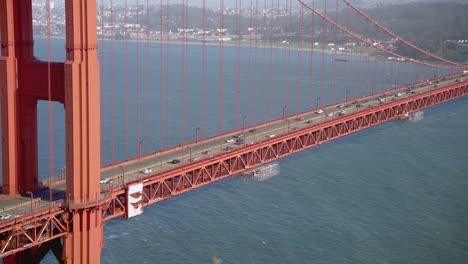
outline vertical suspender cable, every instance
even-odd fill
[[[112,33],[111,40],[111,75],[111,119],[112,147],[112,165],[115,161],[115,44],[115,34],[116,34],[114,25],[113,16],[113,0],[110,0],[110,26],[112,30],[111,33]]]
[[[254,77],[253,106],[253,119],[254,123],[257,123],[257,89],[258,81],[257,77],[258,67],[258,0],[256,0],[255,11],[255,30],[254,28],[255,36],[255,41],[254,62]]]
[[[343,71],[339,86],[340,86],[339,91],[340,89],[341,97],[341,101],[343,97],[343,94],[345,94],[349,91],[352,97],[355,98],[356,96],[355,92],[354,85],[348,87],[348,85],[346,81],[348,78],[349,71],[348,69],[351,65],[352,64],[348,62],[347,64],[342,67]],[[345,43],[344,48],[344,53],[341,53],[346,61],[349,61],[348,50],[348,43]],[[347,7],[345,13],[346,11],[346,28],[349,29],[349,8]],[[343,40],[345,39],[344,37]]]
[[[160,0],[160,5],[159,12],[160,16],[159,41],[160,41],[159,46],[159,63],[160,61],[159,70],[159,149],[162,149],[164,146],[164,132],[165,134],[164,125],[164,116],[165,118],[164,111],[165,109],[164,104],[165,100],[164,99],[164,69],[164,41],[165,37],[163,32],[164,32],[163,18],[164,12],[164,5],[163,0]]]
[[[101,111],[101,119],[105,121],[101,123],[101,127],[102,131],[101,136],[101,155],[104,154],[104,161],[106,161],[106,152],[107,140],[106,142],[107,135],[106,131],[107,131],[106,125],[105,119],[106,121],[106,97],[107,97],[105,93],[106,89],[106,78],[104,77],[100,79],[101,92],[102,90],[101,97],[102,102]],[[100,12],[101,22],[101,43],[100,47],[101,51],[101,61],[100,65],[101,69],[101,75],[105,77],[105,66],[106,60],[105,62],[104,43],[104,30],[105,26],[104,19],[104,0],[101,0]]]
[[[188,98],[188,58],[189,60],[188,51],[188,33],[189,32],[185,31],[184,39],[185,59],[185,66],[184,64],[185,69],[184,82],[185,84],[184,89],[185,91],[183,99],[184,99],[184,125],[183,134],[184,132],[183,141],[181,142],[185,143],[188,138],[187,134],[188,132],[188,103],[189,105]],[[187,29],[189,28],[188,18],[189,18],[188,12],[189,12],[188,4],[188,0],[186,0],[185,7],[185,24],[184,28]]]
[[[266,55],[266,48],[265,41],[267,40],[266,35],[265,28],[266,30],[266,0],[264,0],[263,5],[263,10],[262,14],[263,18],[262,33],[262,65],[261,70],[262,74],[261,79],[261,120],[263,121],[267,120],[266,115],[266,105],[265,101],[266,101],[265,97],[267,96],[266,93],[266,84],[267,86],[266,77],[266,71],[267,59],[265,53]]]
[[[273,119],[273,100],[274,94],[273,73],[273,36],[274,8],[274,4],[273,0],[271,0],[270,4],[269,15],[269,25],[270,23],[269,32],[270,55],[269,70],[269,94],[268,92],[269,103],[268,120]]]
[[[286,8],[288,13],[287,24],[286,29],[287,27],[286,34],[287,35],[286,40],[287,42],[285,46],[286,47],[287,59],[286,63],[287,67],[286,75],[287,83],[287,103],[286,105],[288,109],[292,109],[292,106],[290,105],[291,101],[291,80],[290,82],[291,74],[291,43],[292,39],[289,37],[289,33],[291,30],[292,26],[292,20],[291,22],[292,14],[292,2],[291,0],[287,0],[287,6]]]
[[[375,48],[372,49],[374,60],[374,78],[373,85],[372,94],[375,94],[376,92],[377,80],[378,64],[378,60],[376,56],[376,52]],[[378,33],[377,29],[373,29],[375,30],[374,35],[373,43],[374,42],[375,44],[378,38]]]
[[[275,75],[274,92],[274,104],[276,108],[280,107],[279,98],[279,92],[280,88],[279,77],[280,72],[279,71],[279,43],[278,39],[276,39],[275,50],[275,72],[274,77]],[[278,24],[278,19],[272,19],[272,22],[274,26],[274,32],[278,31],[275,29],[280,28],[281,28],[281,24],[279,22]],[[276,11],[277,15],[277,18],[279,18],[280,12],[280,6],[279,1],[281,0],[277,0],[277,7]],[[276,115],[272,113],[272,116],[276,117]],[[278,112],[277,110],[275,113]]]
[[[298,69],[297,84],[297,95],[296,108],[296,112],[300,112],[302,110],[301,106],[302,88],[302,52],[303,44],[302,46],[303,41],[304,21],[304,8],[305,7],[301,6],[299,11],[300,13],[299,18],[299,22],[298,51],[298,64],[297,71]]]
[[[223,131],[223,95],[224,73],[224,0],[220,0],[220,30],[219,34],[220,42],[219,40],[220,45],[219,50],[219,86],[219,103],[219,129],[218,133],[221,134]]]
[[[283,90],[283,100],[282,105],[283,111],[283,118],[284,116],[284,112],[286,107],[287,109],[289,102],[288,96],[287,81],[288,83],[287,76],[287,46],[286,42],[287,38],[287,21],[286,19],[281,26],[283,28],[282,33],[283,39],[282,43],[283,57],[283,68],[282,79],[284,80],[281,85],[281,87]],[[286,12],[287,10],[287,2],[286,4]]]
[[[337,39],[337,28],[333,26],[333,42],[334,46],[332,46],[332,51],[333,49],[332,56],[332,76],[330,82],[331,98],[331,102],[335,103],[336,102],[337,102],[336,79],[336,70],[337,72],[336,65],[337,47],[336,43]],[[338,0],[336,0],[335,19],[335,23],[338,23]]]
[[[186,131],[186,74],[187,76],[186,67],[186,61],[187,57],[185,52],[186,52],[186,36],[187,31],[186,24],[186,9],[185,5],[187,1],[183,0],[182,5],[182,33],[182,46],[181,44],[182,52],[182,61],[181,80],[182,84],[181,86],[182,90],[181,101],[181,140],[182,144],[185,143],[186,139],[185,135]]]
[[[47,69],[48,78],[47,82],[48,86],[48,97],[49,103],[48,101],[49,127],[49,199],[51,203],[53,199],[52,184],[52,180],[54,172],[54,145],[53,141],[54,137],[53,130],[53,105],[52,101],[51,72],[51,28],[50,15],[51,17],[50,11],[51,9],[50,4],[50,0],[48,0],[46,9],[47,23],[47,63],[48,71]]]
[[[127,0],[125,0],[125,5],[124,9],[125,15],[125,23],[124,27],[125,37],[125,152],[125,156],[127,160],[129,157],[129,104],[128,100],[129,94],[129,68],[128,47],[128,36],[129,38],[128,31],[128,5]]]
[[[323,105],[322,104],[324,100],[324,89],[325,69],[325,57],[326,37],[326,22],[323,18],[322,21],[322,30],[321,34],[322,40],[322,53],[321,72],[321,88],[319,100],[319,105]],[[327,0],[325,0],[324,3],[324,14],[326,17],[327,11]]]
[[[171,16],[170,7],[170,0],[166,0],[166,37],[167,35],[166,42],[166,88],[166,97],[168,101],[170,97],[170,72],[171,74],[170,65],[170,46],[171,30],[170,23],[171,19],[170,14]],[[166,130],[166,142],[165,146],[171,146],[170,121],[171,120],[170,115],[170,105],[166,100],[165,107],[166,109],[165,114],[165,118],[164,123]]]
[[[314,60],[315,40],[315,13],[311,12],[311,44],[310,57],[309,82],[309,108],[312,109],[313,107],[313,83],[314,77],[313,79],[314,71],[313,73],[314,65]],[[314,8],[314,1],[312,4]]]
[[[373,91],[371,90],[369,91],[370,86],[371,82],[370,80],[371,78],[371,62],[370,53],[371,47],[368,45],[364,44],[365,46],[365,59],[367,62],[367,68],[365,80],[366,81],[365,90],[365,95],[367,95]],[[369,21],[366,21],[366,24],[365,35],[368,39],[370,36],[370,25]],[[359,55],[359,59],[361,62],[362,58],[362,52],[360,49]],[[360,80],[360,72],[358,68],[357,71],[358,80]]]
[[[385,91],[386,72],[386,63],[385,54],[383,54],[382,63],[383,67],[382,68],[382,84],[381,91]],[[386,34],[384,31],[382,39],[382,45],[385,45],[386,39]]]
[[[250,0],[249,21],[249,30],[248,28],[249,34],[249,51],[248,72],[248,86],[247,103],[248,115],[250,116],[254,116],[250,113],[252,113],[252,100],[251,91],[253,86],[252,85],[252,50],[253,34],[255,34],[255,30],[253,28],[253,0]]]
[[[201,135],[202,133],[201,138],[205,138],[206,124],[206,71],[206,0],[203,0],[203,19],[202,17],[203,23],[203,33],[202,54],[202,108]]]
[[[153,142],[151,137],[150,136],[150,103],[149,99],[150,95],[149,93],[150,87],[150,83],[149,85],[150,80],[149,75],[150,77],[150,52],[149,45],[150,37],[149,12],[150,14],[149,0],[146,0],[146,72],[145,76],[146,78],[145,85],[146,85],[145,89],[145,93],[146,119],[145,123],[146,127],[146,134],[145,138],[147,143],[145,149],[147,153],[148,151],[149,144]]]
[[[139,6],[139,0],[136,0],[136,26],[137,24],[136,35],[137,40],[136,47],[136,99],[137,121],[136,142],[138,145],[138,154],[141,154],[141,145],[143,144],[140,144],[141,140],[141,105],[140,107],[141,101],[141,77],[140,70],[141,72],[140,61],[140,42],[139,11],[140,13]]]
[[[241,41],[241,31],[242,33],[241,22],[242,8],[241,0],[236,0],[236,35],[237,33],[236,48],[235,68],[236,74],[236,102],[234,114],[235,128],[239,128],[240,124],[241,108],[240,104],[241,96],[241,87],[240,89],[241,81],[241,45],[240,47]]]
[[[234,108],[232,112],[233,116],[233,119],[234,129],[237,129],[239,127],[238,122],[238,106],[240,98],[239,93],[239,86],[240,78],[238,70],[239,58],[238,56],[239,52],[239,18],[238,14],[239,10],[239,4],[238,0],[236,0],[235,3],[235,13],[236,11],[235,20],[235,35],[237,35],[237,38],[233,39],[235,41],[234,52],[234,69],[235,83],[234,92],[235,92],[234,96],[235,98],[233,106]]]

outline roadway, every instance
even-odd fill
[[[462,75],[445,79],[446,80],[431,81],[415,86],[408,86],[395,90],[350,100],[321,108],[319,112],[317,109],[289,116],[263,124],[246,128],[205,140],[199,140],[198,142],[189,144],[170,150],[156,153],[136,160],[114,165],[114,166],[102,170],[101,179],[107,182],[102,184],[103,188],[116,184],[120,184],[145,178],[163,171],[174,168],[178,166],[213,156],[217,154],[235,149],[241,147],[245,144],[252,144],[268,138],[283,134],[293,130],[315,125],[321,122],[335,119],[345,115],[376,106],[383,103],[405,98],[417,93],[421,93],[451,84],[457,79],[460,81],[465,81]],[[236,145],[236,140],[244,139],[242,143]],[[151,170],[147,175],[142,171],[146,169]],[[180,162],[173,165],[174,159]]]
[[[251,144],[298,129],[316,125],[322,122],[335,119],[345,115],[376,106],[383,103],[405,98],[418,93],[422,93],[452,84],[456,81],[463,82],[468,78],[461,74],[455,76],[426,82],[360,98],[355,98],[348,101],[327,106],[320,109],[316,109],[275,120],[267,123],[254,126],[195,142],[185,145],[143,156],[139,158],[115,164],[101,169],[101,189],[103,190],[132,181],[143,180],[149,177],[153,177],[163,171],[192,162],[202,160],[233,149],[241,147],[246,144]],[[50,206],[48,191],[35,192],[32,198],[30,197],[0,195],[0,221],[4,217],[12,217],[24,214],[36,209]],[[64,198],[65,182],[58,182],[53,186],[54,192],[53,199],[57,202]],[[143,173],[144,169],[152,171],[148,173]],[[237,140],[244,141],[236,144]]]

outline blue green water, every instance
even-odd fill
[[[224,263],[452,263],[465,263],[468,258],[468,166],[467,159],[468,99],[465,97],[425,111],[425,119],[415,123],[391,122],[331,142],[280,161],[280,174],[262,182],[233,178],[221,181],[146,208],[144,214],[131,220],[114,220],[105,224],[105,244],[101,263],[211,263],[213,256],[220,256]],[[55,263],[51,257],[44,263]]]
[[[456,263],[468,263],[468,135],[468,97],[425,110],[425,118],[418,122],[389,122],[334,141],[279,161],[280,173],[262,182],[233,177],[147,207],[144,214],[129,220],[112,220],[105,223],[105,245],[102,255],[102,263],[212,263],[215,255],[225,263]],[[59,121],[63,119],[63,107],[54,103],[54,162],[58,170],[63,159],[63,129]],[[235,128],[232,111],[235,107],[229,99],[235,94],[233,70],[226,70],[225,97],[225,125],[227,130]],[[170,125],[173,133],[172,144],[180,144],[180,106],[175,103],[182,90],[175,85],[168,100],[171,104],[173,117]],[[40,127],[40,175],[48,175],[48,122],[43,122],[44,127]],[[192,113],[189,121],[189,127],[196,127],[199,123],[199,80],[195,71],[194,88],[189,90]],[[117,64],[116,115],[122,116],[124,98],[122,60],[121,56]],[[148,152],[159,148],[159,114],[150,117],[154,131],[149,144],[145,142],[144,151]],[[207,133],[217,133],[218,106],[213,102],[208,108]],[[125,137],[121,117],[116,126],[117,141],[115,159],[122,159]],[[212,71],[217,71],[219,49],[209,46],[207,59]],[[105,66],[101,74],[104,85],[102,92],[108,101],[110,94],[109,66]],[[270,114],[268,110],[257,109],[257,121],[280,116],[282,104]],[[103,163],[111,161],[109,134],[103,136]],[[213,77],[210,94],[207,101],[218,99],[217,77]],[[296,87],[298,76],[281,76],[285,86]],[[355,75],[341,78],[356,86],[369,83],[365,80],[355,80]],[[307,92],[304,88],[304,100],[298,108],[291,107],[291,112],[308,109]],[[109,133],[109,106],[105,103],[103,125]],[[41,102],[39,114],[41,120],[48,120],[46,104]],[[158,62],[159,44],[154,43],[153,61]],[[123,42],[116,42],[116,56],[122,55]],[[54,51],[62,49],[63,43],[59,40],[53,40]],[[232,60],[234,50],[226,47],[226,61]],[[200,46],[191,46],[190,55],[200,53]],[[294,105],[297,96],[292,88],[290,105]],[[135,89],[131,89],[129,103],[134,104]],[[38,51],[44,50],[44,41],[37,40]],[[172,56],[180,55],[180,48],[175,44]],[[180,75],[172,73],[171,82],[176,83]],[[43,263],[56,263],[50,254]],[[130,44],[130,59],[134,58],[134,44]],[[320,86],[319,70],[313,89]],[[157,112],[159,100],[157,96],[152,106]],[[136,144],[131,144],[131,156],[136,153]],[[179,59],[175,59],[171,67],[177,70]],[[137,142],[133,129],[129,140]],[[133,67],[130,73],[131,81],[136,78]],[[154,68],[153,78],[157,78],[159,70]],[[303,85],[308,88],[309,82],[304,77]],[[134,128],[135,120],[133,113],[130,123]],[[314,63],[321,64],[319,54]],[[64,56],[52,54],[59,60]],[[250,87],[247,79],[244,87]],[[327,55],[328,65],[331,57]],[[370,66],[362,64],[365,69]]]
[[[425,110],[425,119],[415,123],[391,122],[354,134],[280,161],[280,174],[262,182],[231,178],[157,204],[146,209],[144,214],[134,219],[111,221],[105,224],[105,245],[102,256],[102,263],[211,263],[213,256],[218,256],[226,263],[468,263],[468,138],[466,132],[468,128],[468,97]]]

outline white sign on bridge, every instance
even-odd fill
[[[142,194],[143,190],[143,184],[141,183],[136,183],[138,184],[133,184],[128,186],[127,193],[127,218],[129,218],[142,214],[143,212],[142,200],[143,196]]]

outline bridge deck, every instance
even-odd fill
[[[422,93],[450,85],[456,82],[466,82],[468,78],[460,74],[448,77],[436,79],[430,81],[402,87],[392,90],[327,106],[322,108],[323,113],[317,113],[316,109],[282,118],[266,123],[248,127],[188,144],[178,146],[165,150],[103,167],[101,171],[102,191],[108,193],[115,189],[119,189],[128,182],[142,181],[162,172],[195,162],[199,162],[205,159],[213,158],[221,153],[229,152],[243,146],[252,144],[296,130],[316,125],[322,122],[337,119],[350,114],[372,108],[382,104],[400,100]],[[3,218],[18,217],[31,211],[50,206],[48,189],[34,193],[32,202],[30,197],[0,195],[0,214]],[[65,180],[52,181],[54,204],[64,198]],[[151,169],[150,173],[143,173],[143,169]],[[245,140],[241,143],[236,145],[236,140]],[[179,160],[178,164],[172,164],[173,160]],[[44,186],[48,186],[49,182],[44,182]],[[342,110],[346,112],[341,114]]]
[[[342,108],[339,103],[322,108],[323,113],[317,113],[313,110],[255,126],[196,142],[155,153],[136,159],[125,161],[102,168],[101,179],[107,181],[101,185],[101,193],[89,201],[75,201],[67,198],[67,205],[70,210],[81,210],[85,208],[101,208],[104,220],[126,215],[134,207],[141,208],[171,197],[252,168],[334,139],[401,116],[408,112],[415,111],[468,94],[468,82],[465,76],[457,75],[434,81],[373,95],[344,103]],[[49,183],[54,191],[54,201],[49,201],[49,192],[46,188],[34,193],[33,197],[11,196],[0,195],[0,254],[1,258],[64,236],[68,233],[69,216],[64,207],[64,180]],[[139,182],[143,188],[138,202],[132,204],[130,198],[136,198],[127,193],[126,185]],[[245,140],[240,146],[226,141],[237,138],[243,132]],[[181,160],[177,165],[169,162],[175,159]],[[140,173],[144,169],[152,169],[151,173]],[[122,166],[125,170],[125,178],[122,178]],[[337,114],[343,110],[347,111],[342,115]],[[189,160],[196,156],[199,160]],[[233,147],[226,151],[225,146]],[[202,154],[209,149],[209,154]],[[333,117],[326,114],[333,113]]]

